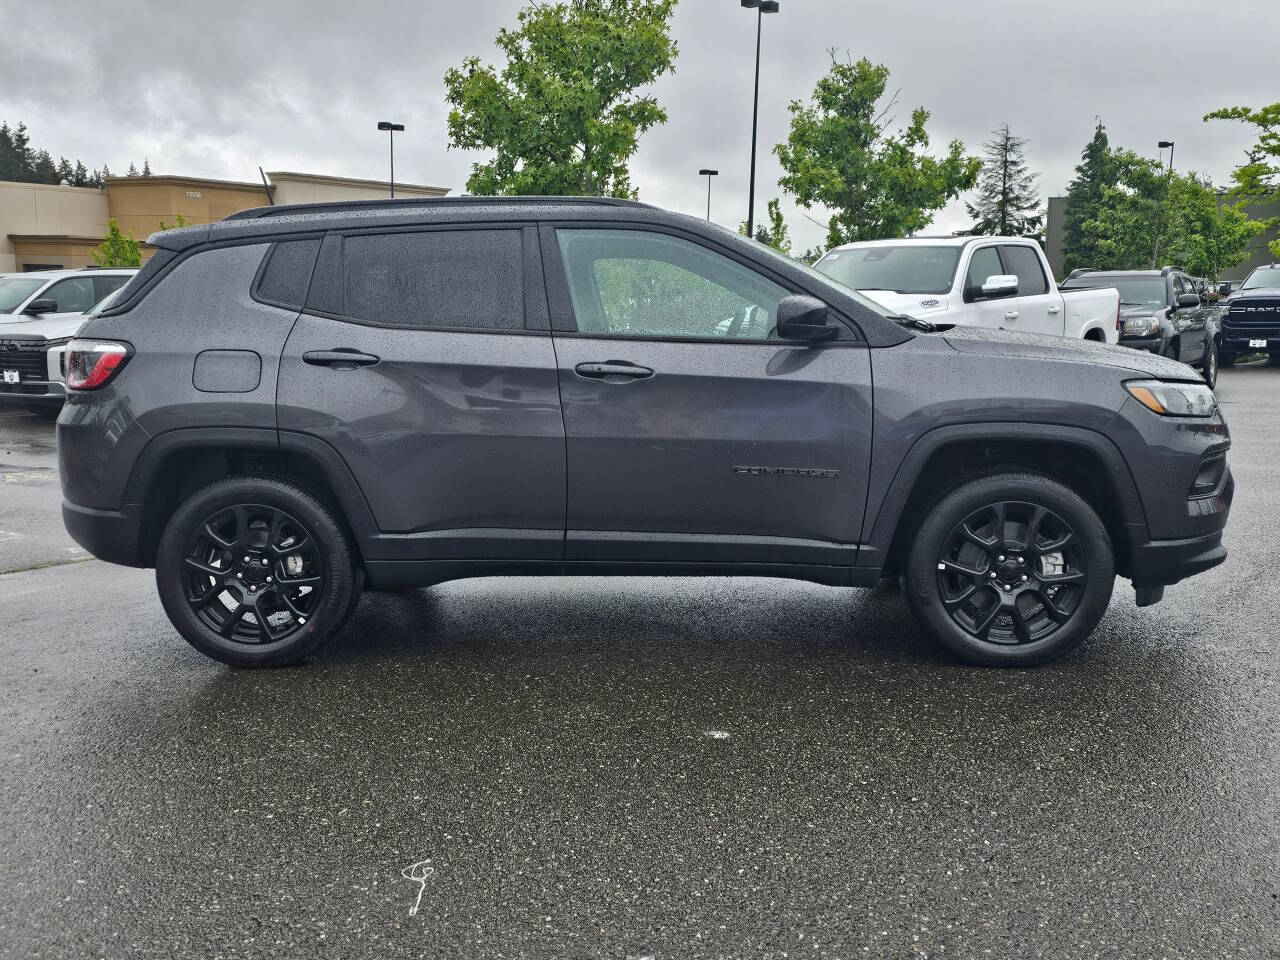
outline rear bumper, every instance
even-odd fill
[[[62,503],[63,524],[74,541],[95,557],[111,563],[138,567],[145,566],[140,547],[141,518],[130,509],[120,511],[98,510],[78,505],[64,499]]]

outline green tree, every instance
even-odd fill
[[[1094,265],[1101,269],[1147,269],[1175,263],[1194,275],[1216,278],[1220,272],[1245,260],[1249,240],[1262,228],[1233,206],[1220,206],[1212,181],[1195,173],[1168,173],[1157,160],[1141,157],[1129,151],[1118,150],[1111,153],[1108,162],[1117,182],[1105,188],[1096,216],[1082,225],[1082,234],[1094,252]]]
[[[671,70],[678,51],[668,29],[676,0],[571,0],[552,4],[532,4],[519,12],[517,30],[500,29],[496,42],[508,61],[500,72],[471,56],[445,74],[450,148],[495,150],[493,160],[474,164],[466,188],[473,194],[589,195],[634,197],[627,166],[642,133],[667,119],[667,113],[652,96],[635,92]]]
[[[781,213],[779,199],[775,198],[769,201],[767,205],[768,217],[768,226],[757,224],[755,240],[772,247],[784,254],[790,255],[792,247],[788,229]],[[747,236],[747,225],[745,221],[739,224],[739,233]]]
[[[126,236],[121,231],[117,221],[113,217],[109,222],[109,231],[102,244],[90,252],[94,260],[100,267],[141,267],[141,256],[138,242],[134,238],[132,231]]]
[[[993,139],[984,144],[984,158],[974,203],[966,205],[969,215],[976,221],[969,231],[973,234],[1040,237],[1043,219],[1039,212],[1040,203],[1035,184],[1038,176],[1027,169],[1024,152],[1027,139],[1011,135],[1009,126],[1006,122],[993,132]]]
[[[1100,252],[1084,225],[1097,220],[1102,208],[1105,191],[1117,185],[1117,176],[1113,166],[1113,156],[1103,124],[1098,120],[1094,135],[1081,154],[1082,160],[1075,170],[1075,177],[1068,188],[1064,217],[1064,270],[1068,272],[1081,267],[1100,267]]]
[[[177,213],[175,225],[167,225],[163,219],[160,221],[159,230],[163,231],[171,229],[175,229],[184,227],[188,225],[181,213]]]
[[[1205,115],[1205,122],[1214,119],[1241,121],[1258,129],[1258,141],[1248,152],[1246,162],[1235,168],[1232,177],[1235,185],[1231,192],[1237,210],[1244,212],[1244,208],[1251,204],[1266,206],[1280,203],[1280,101],[1254,110],[1247,107],[1226,107]],[[1257,233],[1280,226],[1280,216],[1253,221],[1260,224]],[[1280,237],[1268,244],[1272,255],[1280,260]]]
[[[941,160],[929,155],[928,112],[921,107],[912,111],[910,123],[896,134],[887,132],[895,98],[880,108],[890,71],[863,58],[855,63],[838,61],[832,50],[832,67],[816,84],[811,102],[794,101],[790,104],[791,126],[787,141],[774,148],[785,173],[779,184],[807,209],[818,203],[833,211],[828,226],[828,245],[903,236],[920,230],[930,222],[933,212],[975,184],[981,161],[965,155],[963,143],[952,141]]]

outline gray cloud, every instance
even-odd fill
[[[397,177],[461,190],[475,156],[447,149],[442,74],[468,54],[493,59],[496,29],[513,23],[519,0],[328,2],[116,3],[107,16],[99,3],[0,1],[0,118],[28,123],[33,139],[53,152],[119,171],[148,157],[153,171],[249,180],[261,166],[367,177],[385,176],[386,142],[373,128],[377,119],[401,120],[409,128],[397,141]],[[992,128],[1003,121],[1030,141],[1029,158],[1045,194],[1061,193],[1099,114],[1115,143],[1153,155],[1157,139],[1175,139],[1179,169],[1199,169],[1223,183],[1252,139],[1237,125],[1200,122],[1203,113],[1223,105],[1277,100],[1274,45],[1280,33],[1280,4],[1221,0],[1207,26],[1202,4],[1181,0],[1046,2],[906,0],[880,5],[837,0],[782,0],[782,13],[765,19],[762,74],[758,215],[781,173],[769,150],[788,130],[787,102],[807,95],[828,64],[829,46],[888,65],[903,119],[918,104],[932,111],[930,132],[938,148],[959,137],[975,152]],[[673,27],[681,51],[676,72],[655,85],[671,121],[643,138],[632,176],[644,200],[697,214],[705,207],[702,165],[722,170],[713,188],[713,218],[731,227],[745,218],[755,19],[734,0],[682,0]],[[823,232],[784,199],[784,211],[800,247],[821,241]],[[962,204],[953,204],[935,220],[941,230],[966,223]]]

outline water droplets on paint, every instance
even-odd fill
[[[708,730],[704,732],[704,736],[709,739],[716,740],[726,740],[730,738],[729,732],[721,730]]]

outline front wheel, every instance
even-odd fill
[[[1209,340],[1206,347],[1206,352],[1201,365],[1201,370],[1204,381],[1211,389],[1216,387],[1219,360],[1218,347],[1215,341]]]
[[[271,478],[247,477],[222,480],[193,493],[174,513],[159,540],[156,557],[156,579],[162,605],[177,631],[198,650],[212,658],[234,666],[279,666],[297,662],[316,650],[340,628],[353,609],[360,585],[353,551],[341,525],[326,506],[307,491],[291,483]]]
[[[1037,474],[1006,473],[980,478],[954,490],[933,507],[924,520],[909,552],[905,577],[907,602],[913,613],[942,646],[960,658],[979,665],[1021,667],[1045,664],[1074,650],[1090,635],[1103,615],[1112,594],[1115,571],[1110,537],[1095,511],[1069,488]]]

